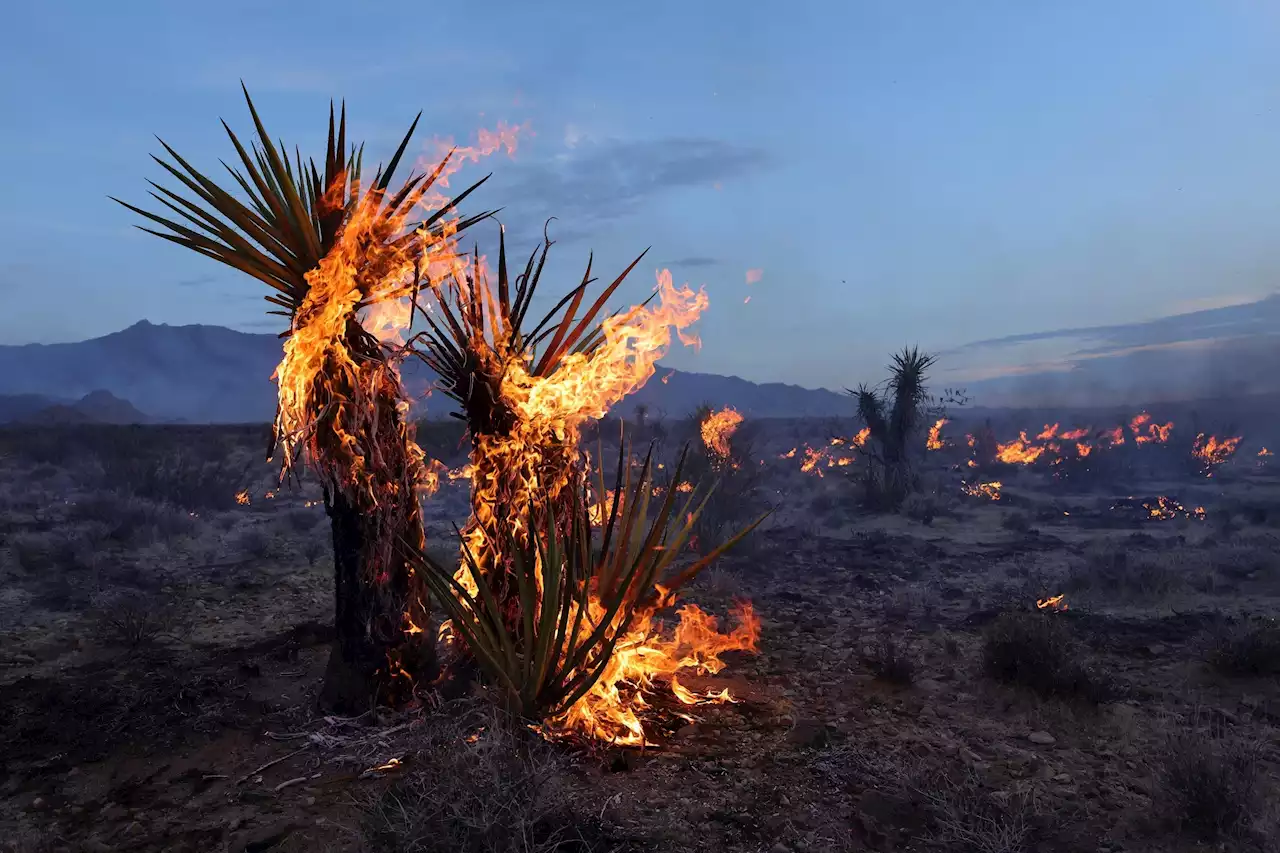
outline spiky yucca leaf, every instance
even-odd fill
[[[223,162],[241,198],[198,170],[162,140],[158,140],[171,160],[152,155],[154,160],[186,190],[176,192],[152,181],[152,198],[168,210],[164,216],[112,198],[161,228],[138,227],[254,277],[277,291],[265,299],[284,310],[271,312],[294,316],[309,291],[306,277],[332,249],[356,205],[371,205],[383,227],[379,236],[391,247],[401,246],[411,250],[419,228],[438,235],[443,217],[488,178],[478,181],[423,220],[409,225],[409,215],[446,168],[448,157],[430,173],[412,173],[398,191],[388,197],[389,186],[420,119],[419,113],[385,168],[379,166],[367,188],[361,184],[363,146],[347,148],[344,103],[336,123],[332,102],[323,172],[313,160],[303,161],[296,147],[292,162],[284,143],[273,143],[244,85],[241,86],[257,132],[248,149],[224,121],[222,125],[238,155],[239,169]],[[491,214],[484,213],[457,222],[458,231]]]
[[[594,283],[591,257],[581,282],[564,295],[529,331],[524,330],[527,315],[541,278],[552,241],[547,240],[530,254],[523,271],[512,280],[505,243],[505,232],[501,232],[496,273],[496,293],[481,275],[479,264],[472,264],[465,273],[466,281],[452,282],[434,291],[440,316],[423,310],[420,315],[430,329],[412,338],[416,354],[440,376],[440,390],[461,404],[463,417],[475,435],[500,432],[511,415],[501,403],[500,385],[511,363],[526,362],[531,376],[544,377],[553,374],[566,354],[591,352],[604,341],[601,323],[606,304],[648,250],[644,251],[582,311],[588,288]]]
[[[618,643],[640,619],[666,603],[671,595],[763,521],[764,515],[709,553],[681,568],[675,568],[707,496],[691,494],[678,508],[673,489],[653,508],[652,455],[647,455],[638,476],[633,477],[624,444],[620,449],[616,481],[621,499],[615,500],[602,526],[592,525],[585,488],[576,480],[560,496],[571,508],[564,514],[530,506],[524,519],[534,536],[506,536],[506,553],[510,558],[520,601],[519,619],[508,618],[488,576],[480,572],[473,555],[463,552],[479,585],[474,595],[455,579],[453,568],[441,565],[420,551],[410,557],[448,614],[455,629],[496,684],[506,692],[512,711],[529,720],[548,720],[564,712],[589,691],[606,669]],[[683,454],[675,472],[678,478],[685,462]],[[570,517],[567,531],[562,519]]]

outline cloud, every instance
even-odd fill
[[[507,170],[505,185],[510,195],[521,200],[538,224],[550,216],[558,217],[576,238],[584,223],[608,224],[631,215],[658,196],[685,188],[706,187],[751,175],[769,166],[772,159],[762,150],[715,139],[670,137],[660,139],[595,141],[580,137],[573,148],[552,158],[536,162],[517,162]],[[563,233],[557,239],[569,240]]]
[[[671,268],[695,268],[715,266],[720,264],[721,260],[716,258],[704,256],[688,256],[690,257],[679,258],[663,262],[660,266]]]
[[[204,274],[176,281],[175,285],[179,287],[200,287],[210,284],[219,280],[218,276],[210,274]]]

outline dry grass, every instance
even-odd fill
[[[1213,726],[1198,724],[1167,736],[1165,747],[1152,761],[1153,797],[1161,806],[1167,819],[1183,833],[1207,841],[1243,836],[1251,832],[1264,813],[1267,802],[1264,791],[1260,743],[1240,740]]]
[[[396,784],[367,806],[364,833],[369,849],[378,853],[583,853],[605,849],[604,837],[570,784],[571,766],[563,753],[525,731],[492,716],[481,726],[474,720],[453,723],[443,722],[430,733],[418,758],[421,768]]]

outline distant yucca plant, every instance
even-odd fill
[[[912,462],[922,443],[919,438],[928,419],[940,415],[946,402],[962,403],[962,393],[948,390],[941,401],[929,396],[926,384],[928,373],[937,361],[936,356],[922,352],[915,346],[893,355],[888,379],[880,386],[873,387],[865,384],[847,392],[856,399],[858,416],[870,432],[870,437],[862,449],[868,463],[864,468],[867,502],[879,508],[894,510],[901,506],[907,494],[919,486]]]

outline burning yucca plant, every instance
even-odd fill
[[[639,715],[659,678],[683,705],[730,700],[726,692],[702,697],[678,683],[679,673],[718,672],[722,651],[754,648],[759,626],[748,604],[742,607],[740,628],[728,634],[718,633],[713,619],[691,604],[680,611],[680,624],[666,637],[654,622],[658,611],[674,603],[675,593],[764,519],[759,519],[699,559],[679,562],[707,495],[678,495],[668,488],[659,501],[654,499],[652,452],[646,456],[636,475],[624,442],[620,447],[614,494],[607,517],[594,522],[584,476],[572,476],[559,493],[560,512],[546,512],[532,501],[518,525],[489,525],[484,542],[499,542],[504,573],[485,572],[465,533],[460,535],[474,588],[455,575],[454,570],[411,548],[411,558],[449,615],[451,628],[461,636],[512,712],[552,735],[574,735],[621,744],[644,745],[649,742]],[[514,620],[501,597],[509,578],[520,607]],[[528,535],[515,536],[513,528],[526,530]]]
[[[272,443],[283,450],[282,476],[303,460],[320,475],[334,535],[336,640],[326,677],[324,697],[333,707],[366,707],[374,693],[388,694],[411,682],[401,676],[431,669],[434,647],[423,639],[428,595],[395,544],[401,539],[417,542],[423,537],[418,491],[433,480],[415,441],[397,365],[401,353],[364,328],[361,315],[412,298],[422,286],[462,262],[455,251],[454,235],[485,215],[459,220],[449,214],[479,183],[442,203],[421,221],[410,221],[436,184],[452,170],[447,156],[430,172],[413,174],[393,193],[390,183],[418,123],[416,118],[385,168],[379,167],[370,181],[362,182],[362,147],[347,148],[344,107],[336,123],[331,103],[327,146],[322,168],[273,144],[246,90],[244,94],[258,135],[248,150],[224,123],[241,168],[226,167],[239,191],[225,190],[161,142],[170,159],[152,158],[185,188],[186,195],[152,183],[152,197],[170,211],[166,217],[120,202],[162,229],[147,231],[259,279],[275,292],[265,297],[287,321],[283,358],[276,374],[280,398]]]
[[[590,260],[584,278],[527,332],[525,322],[552,243],[546,239],[514,279],[508,270],[505,235],[500,235],[495,287],[479,258],[444,286],[425,294],[421,314],[430,329],[412,339],[418,355],[440,375],[442,390],[459,403],[471,440],[472,515],[463,533],[465,557],[456,578],[473,593],[484,575],[512,626],[522,613],[517,583],[504,559],[509,542],[530,548],[529,532],[554,524],[564,531],[571,522],[560,496],[581,473],[578,441],[582,425],[604,416],[610,407],[646,382],[673,335],[695,321],[707,303],[705,293],[674,287],[666,270],[659,277],[658,306],[649,308],[650,299],[623,312],[602,316],[607,302],[644,255],[637,258],[582,311],[592,281]]]

